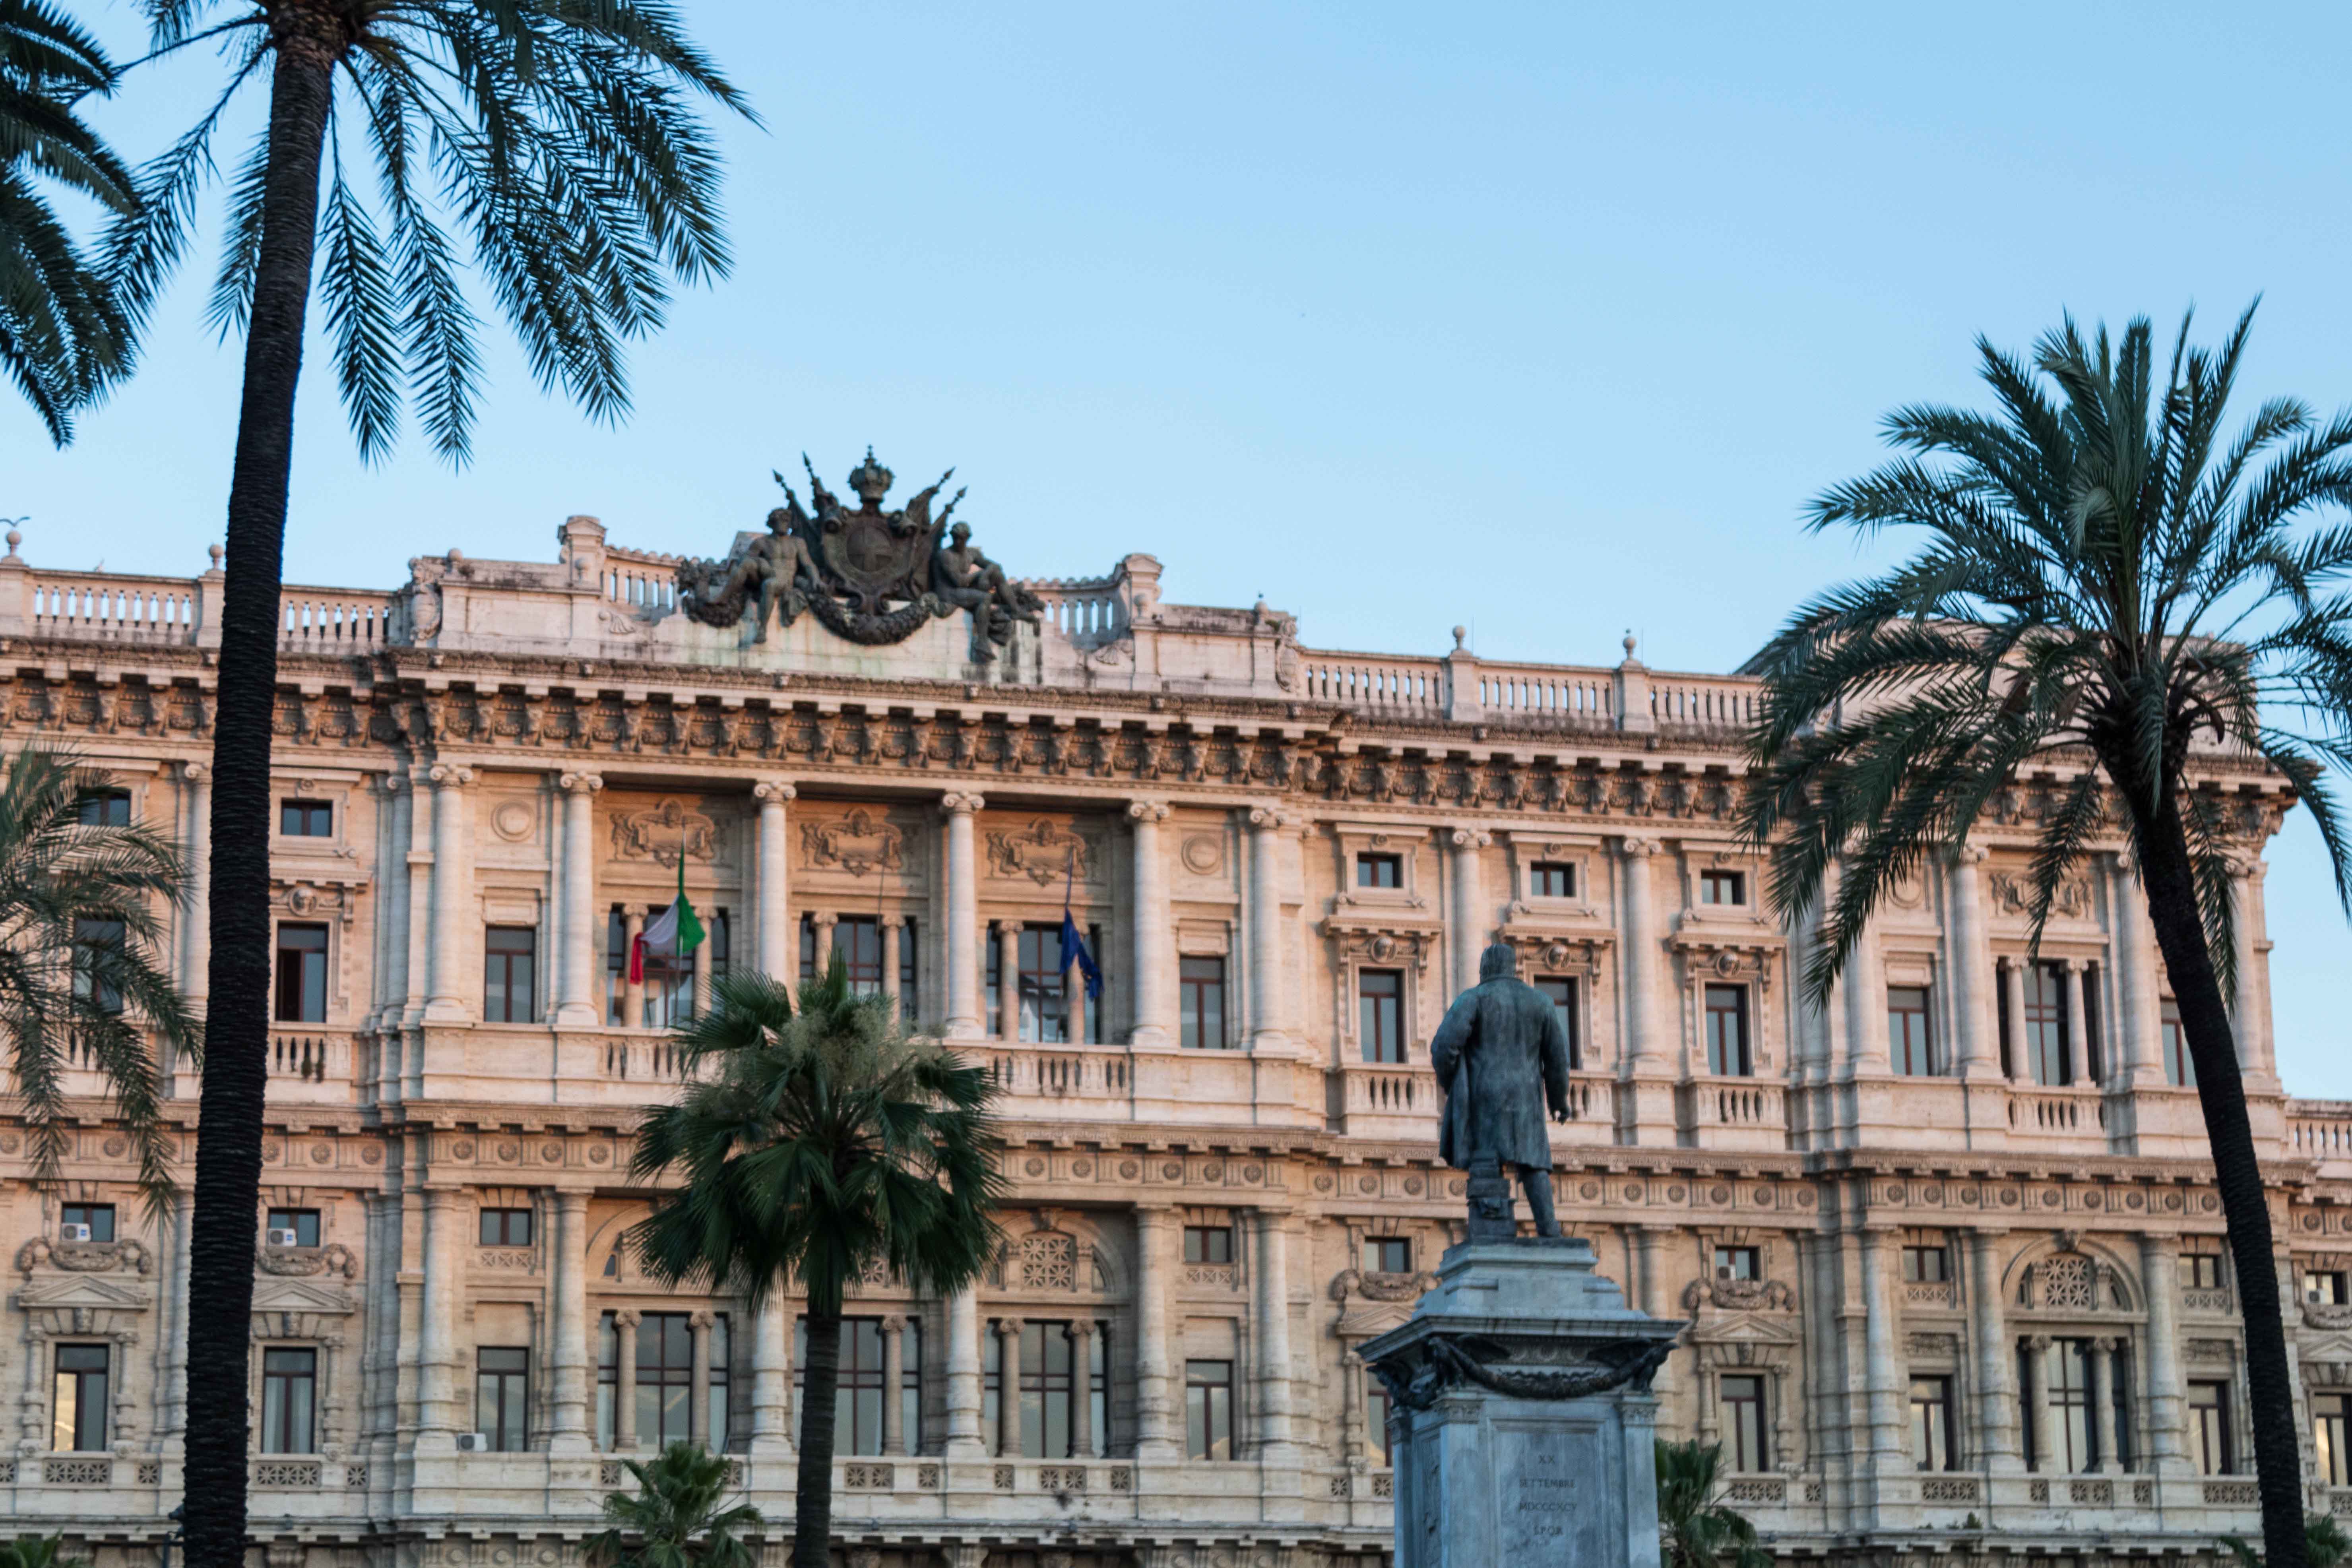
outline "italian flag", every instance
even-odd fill
[[[691,905],[684,887],[683,867],[684,854],[680,852],[677,889],[672,904],[647,924],[631,946],[627,980],[630,984],[643,984],[645,961],[647,956],[676,958],[689,954],[704,941],[706,932]]]

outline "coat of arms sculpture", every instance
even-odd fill
[[[788,501],[767,515],[767,537],[743,537],[725,561],[682,561],[677,570],[680,605],[692,617],[716,626],[735,626],[752,617],[754,641],[766,641],[771,623],[787,626],[808,612],[837,636],[866,646],[902,642],[930,618],[970,613],[973,662],[991,662],[1019,623],[1039,624],[1044,605],[971,542],[969,525],[949,521],[964,492],[958,490],[934,519],[930,508],[953,469],[896,510],[883,510],[895,476],[876,461],[870,446],[865,459],[847,478],[861,504],[847,509],[828,490],[803,455],[814,510],[812,515],[780,472],[774,476]]]

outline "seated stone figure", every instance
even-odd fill
[[[804,542],[793,531],[793,510],[777,507],[767,515],[768,538],[753,542],[736,561],[716,594],[721,601],[737,600],[757,593],[755,641],[766,641],[772,615],[778,624],[788,626],[806,606],[806,594],[821,591],[816,565]]]

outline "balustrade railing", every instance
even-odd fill
[[[1651,715],[1659,727],[1741,728],[1753,722],[1757,714],[1760,683],[1738,679],[1685,676],[1652,676],[1648,677]]]
[[[1123,1099],[1132,1091],[1132,1067],[1123,1052],[1035,1047],[1008,1048],[1000,1044],[988,1049],[986,1067],[1001,1093],[1013,1097]]]
[[[1308,700],[1331,703],[1371,712],[1427,717],[1441,717],[1446,710],[1446,670],[1442,659],[1302,651],[1301,690]]]
[[[676,605],[677,568],[681,557],[656,552],[608,548],[604,553],[604,567],[600,586],[607,600],[635,608],[668,609]]]
[[[2292,1100],[2288,1106],[2286,1130],[2290,1155],[2321,1163],[2352,1162],[2352,1103],[2339,1101]]]
[[[1754,1129],[1786,1131],[1783,1087],[1776,1082],[1744,1077],[1707,1077],[1695,1079],[1692,1085],[1693,1106],[1699,1127]]]
[[[26,611],[32,632],[41,637],[182,646],[194,641],[199,609],[194,584],[187,579],[149,578],[97,574],[62,574],[44,571],[31,574]]]
[[[1112,639],[1125,627],[1126,620],[1115,577],[1088,579],[1026,579],[1022,583],[1042,601],[1045,624],[1074,642],[1089,643]]]
[[[292,586],[282,588],[278,638],[281,651],[345,654],[374,652],[391,643],[395,595],[384,593]]]
[[[1478,693],[1482,711],[1490,718],[1527,717],[1603,725],[1614,724],[1614,679],[1609,670],[1539,666],[1501,666],[1481,663],[1478,667]]]
[[[2012,1133],[2076,1136],[2100,1133],[2105,1126],[2105,1110],[2100,1092],[2095,1085],[2011,1089],[2007,1115]]]

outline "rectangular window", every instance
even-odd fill
[[[2352,1484],[2352,1397],[2341,1393],[2315,1393],[2311,1397],[2315,1469],[2323,1483],[2335,1488]]]
[[[616,906],[608,910],[606,939],[607,1025],[622,1027],[625,1024],[625,988],[627,962],[626,918],[623,910]]]
[[[2341,1271],[2323,1271],[2306,1270],[2303,1275],[2305,1302],[2316,1305],[2347,1305],[2347,1275]]]
[[[2052,963],[2036,963],[2023,972],[2025,1047],[2035,1082],[2048,1087],[2071,1083],[2064,987],[2067,980],[2061,965]]]
[[[125,961],[125,922],[112,920],[78,919],[74,922],[72,990],[76,997],[92,1001],[99,1011],[110,1015],[121,1012],[122,999],[119,983],[121,964]]]
[[[1926,986],[1889,986],[1887,994],[1891,1060],[1894,1072],[1907,1076],[1934,1076],[1937,1070],[1933,1052],[1929,1019],[1929,992]]]
[[[128,826],[131,822],[131,796],[128,790],[115,788],[100,788],[83,792],[77,802],[79,825],[96,826]]]
[[[656,1451],[677,1442],[692,1442],[706,1436],[707,1425],[697,1420],[693,1372],[691,1314],[677,1312],[643,1314],[636,1331],[635,1397],[636,1430],[641,1445]],[[711,1374],[716,1381],[720,1363],[714,1360]]]
[[[485,978],[483,1016],[485,1022],[504,1023],[535,1023],[536,928],[491,926],[485,931]]]
[[[109,1405],[109,1347],[103,1344],[58,1344],[55,1353],[52,1450],[60,1451],[103,1452],[108,1447],[106,1421]]]
[[[1402,1003],[1403,976],[1401,971],[1366,969],[1359,972],[1359,1026],[1362,1059],[1369,1063],[1402,1064],[1404,1060]]]
[[[1705,905],[1739,906],[1747,903],[1745,873],[1738,870],[1706,869],[1700,872],[1699,884],[1700,902]]]
[[[898,977],[901,1021],[911,1027],[920,1020],[920,1000],[918,957],[919,951],[916,920],[910,916],[902,919],[899,941]]]
[[[1528,867],[1529,895],[1533,897],[1568,899],[1575,896],[1575,868],[1572,864],[1559,862],[1537,862]]]
[[[604,1312],[600,1315],[596,1392],[596,1444],[601,1450],[614,1449],[617,1440],[616,1415],[618,1390],[618,1339],[615,1313]]]
[[[1189,1226],[1184,1228],[1183,1247],[1184,1261],[1190,1263],[1224,1265],[1234,1262],[1234,1232],[1228,1226]]]
[[[2162,1000],[2160,1009],[2161,1047],[2168,1083],[2176,1087],[2195,1088],[2197,1083],[2193,1061],[2189,1054],[2177,1001],[2168,996]]]
[[[2184,1254],[2179,1258],[2181,1282],[2185,1288],[2195,1289],[2219,1289],[2221,1284],[2221,1260],[2218,1254]]]
[[[989,1334],[983,1361],[982,1428],[995,1436],[998,1455],[1051,1458],[1074,1458],[1074,1400],[1080,1395],[1076,1350],[1079,1341],[1066,1321],[1025,1321],[1019,1333],[1019,1384],[1009,1399],[1003,1387],[1006,1337],[1000,1326]],[[1089,1350],[1084,1393],[1098,1445],[1108,1443],[1107,1334],[1098,1329],[1087,1341]]]
[[[2200,1473],[2211,1477],[2234,1473],[2229,1388],[2227,1382],[2194,1380],[2188,1383],[2189,1436],[2191,1459]],[[2324,1474],[2328,1470],[2328,1458],[2324,1450],[2318,1458],[2318,1467]],[[2316,1425],[2318,1403],[2315,1400],[2315,1437],[2320,1429]]]
[[[324,837],[332,836],[331,803],[299,799],[285,799],[280,802],[280,835],[286,837]]]
[[[324,1023],[327,1014],[327,980],[328,931],[324,925],[281,924],[277,928],[276,1020],[289,1023]]]
[[[1404,886],[1404,857],[1401,855],[1358,855],[1356,858],[1356,885],[1360,888],[1401,888]]]
[[[1225,1012],[1225,959],[1222,956],[1185,956],[1179,958],[1181,1046],[1185,1048],[1221,1049],[1228,1046]]]
[[[317,1209],[276,1208],[268,1211],[265,1239],[269,1245],[313,1247],[320,1246],[320,1215]]]
[[[1567,1040],[1569,1063],[1571,1071],[1581,1068],[1575,988],[1576,981],[1570,977],[1538,976],[1533,983],[1536,989],[1551,1002]]]
[[[1412,1271],[1412,1251],[1410,1239],[1402,1237],[1367,1237],[1362,1242],[1360,1268],[1367,1272],[1401,1274]]]
[[[1906,1282],[1927,1283],[1942,1283],[1950,1280],[1949,1255],[1946,1247],[1936,1245],[1906,1245],[1903,1250],[1903,1276]]]
[[[1752,1070],[1748,1023],[1748,990],[1742,985],[1708,985],[1705,987],[1706,1028],[1709,1072],[1717,1076],[1751,1076]]]
[[[485,1437],[491,1451],[520,1452],[528,1447],[528,1387],[529,1349],[520,1347],[479,1347],[478,1352],[475,1430]]]
[[[1910,1397],[1913,1452],[1916,1467],[1921,1470],[1946,1470],[1958,1468],[1952,1442],[1952,1403],[1951,1378],[1945,1376],[1916,1376],[1911,1380]]]
[[[2095,1468],[2095,1420],[2090,1394],[2089,1345],[2080,1339],[2053,1341],[2044,1356],[2054,1453],[2049,1458],[2063,1473],[2082,1473]]]
[[[79,1238],[95,1242],[113,1242],[116,1238],[116,1205],[106,1204],[68,1203],[60,1206],[60,1225],[68,1227],[88,1227],[87,1237]]]
[[[265,1348],[263,1354],[263,1384],[261,1453],[306,1454],[316,1451],[313,1435],[318,1352],[308,1348]]]
[[[842,1321],[839,1370],[835,1412],[837,1451],[845,1456],[871,1457],[884,1453],[884,1402],[887,1398],[886,1342],[880,1318],[845,1318]],[[896,1394],[908,1452],[921,1453],[920,1425],[921,1325],[919,1319],[908,1318],[901,1337],[901,1384]],[[794,1355],[796,1404],[805,1382],[806,1319],[796,1323]]]
[[[2096,963],[2084,965],[2077,979],[2083,991],[2082,1001],[2084,1018],[2084,1066],[2090,1083],[2104,1086],[2107,1077],[2102,1048],[2103,1034],[2099,1014],[2100,970]]]
[[[1725,1375],[1720,1383],[1724,1418],[1724,1457],[1734,1473],[1759,1473],[1769,1468],[1764,1379],[1758,1375]]]
[[[1360,1371],[1366,1382],[1365,1416],[1367,1450],[1372,1465],[1385,1468],[1391,1464],[1389,1442],[1389,1426],[1391,1405],[1386,1385],[1368,1371]]]
[[[833,956],[839,959],[845,966],[852,994],[864,997],[882,994],[885,989],[883,939],[880,922],[875,916],[841,917],[833,926]]]
[[[492,1247],[527,1247],[532,1244],[532,1210],[527,1207],[485,1208],[479,1211],[479,1245]]]
[[[1060,927],[1056,924],[1025,924],[1017,935],[1017,996],[1021,1040],[1045,1043],[1066,1043],[1072,1040],[1065,984],[1066,960],[1062,951]]]
[[[1185,1364],[1185,1388],[1188,1458],[1197,1460],[1229,1460],[1233,1458],[1233,1363],[1229,1361],[1188,1360]]]
[[[648,951],[644,954],[641,1016],[635,1022],[641,1027],[662,1029],[671,1028],[692,1019],[694,960],[692,953],[657,953]],[[646,909],[643,922],[648,927],[668,910],[668,903]]]
[[[1751,1246],[1717,1246],[1713,1250],[1713,1266],[1716,1278],[1719,1279],[1749,1281],[1760,1278],[1759,1247]]]

